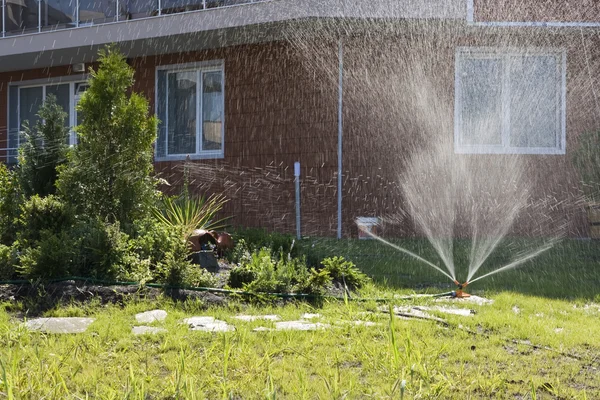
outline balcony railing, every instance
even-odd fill
[[[267,1],[269,0],[0,0],[1,4],[0,36],[4,37],[100,24],[190,11],[210,9]]]

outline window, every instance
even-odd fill
[[[455,87],[455,152],[463,153],[565,154],[565,73],[566,57],[563,51],[549,50],[497,50],[485,48],[459,48],[456,54]]]
[[[56,98],[58,103],[66,111],[68,115],[65,121],[66,126],[73,127],[78,124],[78,119],[76,114],[75,107],[81,95],[87,86],[87,82],[70,82],[66,83],[31,84],[23,83],[16,85],[11,85],[9,89],[9,121],[8,150],[8,163],[15,163],[17,159],[18,149],[24,139],[22,128],[26,120],[31,128],[38,122],[38,118],[37,114],[41,105],[49,94],[53,94]],[[77,139],[74,130],[72,130],[69,139],[69,144],[73,145],[77,143]]]
[[[210,158],[222,158],[224,154],[224,79],[223,62],[198,63],[175,66],[160,67],[157,71],[156,113],[160,121],[156,152],[157,159],[184,159],[189,155],[191,159]]]

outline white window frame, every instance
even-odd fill
[[[155,148],[155,161],[170,161],[185,160],[189,157],[190,160],[209,159],[217,159],[224,158],[225,146],[225,77],[224,60],[220,59],[208,61],[165,65],[156,67],[155,76],[155,115],[158,115],[159,98],[158,79],[159,71],[166,71],[167,75],[165,93],[165,121],[161,121],[165,128],[165,156],[160,156],[157,152],[158,148]],[[169,133],[168,108],[169,91],[168,82],[168,74],[179,72],[196,72],[197,76],[196,95],[196,149],[195,153],[187,154],[168,154],[168,148]],[[202,150],[202,137],[203,133],[202,114],[202,95],[203,81],[201,80],[202,74],[208,72],[220,72],[222,77],[222,108],[223,112],[221,128],[221,141],[222,145],[220,150]]]
[[[455,55],[455,91],[454,136],[454,149],[456,154],[519,154],[562,155],[566,154],[566,75],[567,69],[565,49],[549,48],[514,48],[502,49],[490,47],[457,47]],[[462,144],[462,134],[461,130],[462,122],[462,89],[460,64],[461,60],[490,58],[499,59],[507,59],[512,56],[528,56],[530,55],[557,56],[560,72],[560,81],[557,93],[561,96],[559,109],[557,110],[559,123],[557,143],[556,147],[513,147],[509,146],[510,128],[510,109],[507,105],[510,91],[510,76],[508,68],[503,68],[502,85],[502,145],[468,145]]]
[[[69,139],[69,146],[77,145],[77,140],[76,133],[74,129],[76,125],[76,112],[75,108],[77,104],[75,101],[74,89],[76,84],[81,83],[87,83],[88,79],[88,74],[80,75],[48,79],[43,79],[24,81],[11,82],[8,86],[15,86],[18,88],[17,93],[17,118],[19,130],[19,134],[17,137],[17,145],[16,149],[20,148],[21,144],[21,138],[22,126],[20,104],[20,95],[21,89],[38,87],[42,87],[42,95],[45,102],[47,86],[69,84],[69,110],[67,110],[70,130]],[[7,119],[9,119],[11,114],[10,105],[11,107],[10,90],[7,90]],[[10,121],[7,121],[7,127],[10,126]]]

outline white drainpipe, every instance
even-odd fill
[[[337,238],[342,239],[342,150],[343,128],[343,45],[341,37],[338,43],[338,66],[339,70],[338,93],[338,182],[337,195],[338,193],[337,202]]]

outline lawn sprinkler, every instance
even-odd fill
[[[471,296],[467,293],[462,290],[467,286],[469,282],[466,282],[462,284],[460,283],[456,280],[453,282],[457,285],[458,289],[457,290],[452,292],[453,296],[451,297],[460,298],[466,298]]]

